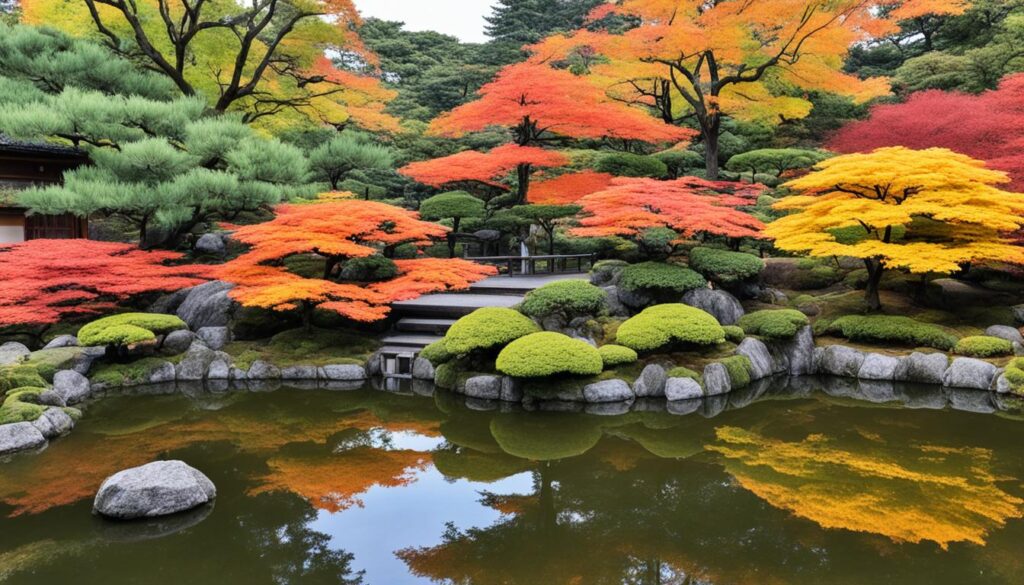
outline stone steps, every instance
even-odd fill
[[[455,323],[455,319],[406,317],[400,319],[396,322],[394,327],[397,332],[412,332],[442,335]]]

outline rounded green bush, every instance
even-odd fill
[[[157,334],[162,334],[172,331],[187,328],[186,323],[176,316],[153,313],[124,313],[99,319],[83,326],[78,333],[79,344],[83,346],[127,345],[154,340]]]
[[[341,279],[348,280],[370,282],[374,282],[391,279],[398,275],[398,268],[394,261],[381,255],[374,255],[365,257],[352,258],[346,261],[341,271]]]
[[[602,156],[597,163],[596,170],[618,176],[633,177],[651,177],[656,178],[665,176],[668,172],[668,168],[664,162],[652,156],[647,156],[628,153],[615,153]]]
[[[727,341],[738,343],[742,341],[746,335],[744,331],[741,327],[734,325],[728,325],[723,327]]]
[[[565,316],[569,319],[581,316],[598,316],[605,307],[607,293],[600,288],[582,280],[565,280],[550,283],[528,292],[519,308],[521,312],[528,316],[536,318],[543,318],[557,313]]]
[[[710,345],[725,342],[725,332],[716,319],[704,311],[687,305],[671,303],[649,307],[620,325],[616,334],[617,343],[637,351],[651,351],[675,343]]]
[[[834,320],[826,329],[824,333],[838,335],[854,341],[878,342],[930,347],[947,351],[953,349],[958,341],[958,337],[939,325],[921,322],[905,316],[875,315],[847,315]]]
[[[976,357],[986,357],[1008,355],[1013,352],[1012,342],[996,337],[980,335],[982,336],[970,336],[962,338],[957,342],[954,348],[954,352],[961,355]]]
[[[605,368],[612,367],[618,365],[633,363],[637,361],[638,357],[636,351],[624,346],[612,344],[608,344],[597,348]]]
[[[760,336],[772,340],[790,339],[802,328],[808,325],[808,319],[806,315],[794,309],[770,309],[757,311],[743,315],[736,324],[747,334]]]
[[[681,293],[706,286],[706,280],[699,274],[691,269],[667,263],[650,261],[631,265],[623,269],[620,286],[630,291],[651,290]]]
[[[486,211],[484,201],[464,191],[453,191],[437,194],[421,202],[419,212],[424,219],[433,220],[439,220],[453,218],[471,218],[482,217]]]
[[[1024,395],[1024,357],[1017,357],[1012,360],[1007,365],[1004,371],[1005,376],[1010,385],[1012,393]]]
[[[435,367],[451,360],[454,356],[447,351],[445,343],[443,339],[430,343],[419,352],[418,356],[429,361]]]
[[[602,356],[597,349],[585,342],[554,332],[540,332],[527,335],[513,341],[499,353],[496,363],[496,369],[504,374],[516,377],[541,377],[562,374],[592,375],[599,374],[603,368]]]
[[[445,348],[450,354],[459,355],[475,350],[502,346],[525,335],[539,331],[539,327],[527,317],[513,309],[497,307],[486,307],[478,309],[456,321],[449,329],[444,339]]]
[[[764,266],[763,260],[750,254],[712,248],[698,247],[690,251],[689,258],[689,266],[711,281],[724,285],[729,285],[752,279],[759,275]]]

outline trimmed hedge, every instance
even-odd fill
[[[521,312],[528,316],[540,319],[557,313],[565,315],[569,319],[581,316],[597,316],[605,309],[607,293],[600,288],[582,280],[564,280],[550,283],[528,292],[519,308]]]
[[[633,350],[624,346],[613,344],[609,344],[597,348],[603,362],[605,368],[637,362],[638,357],[637,353]]]
[[[1001,338],[981,335],[982,336],[970,336],[962,338],[957,342],[954,348],[954,352],[961,355],[976,357],[987,357],[1008,355],[1013,352],[1012,342]]]
[[[430,344],[425,347],[419,352],[418,357],[425,359],[436,367],[451,360],[454,356],[446,349],[444,338]]]
[[[757,311],[743,315],[736,324],[748,335],[755,335],[774,340],[789,339],[796,335],[799,330],[808,325],[808,317],[801,312],[793,309],[770,309]]]
[[[539,331],[538,326],[526,316],[512,309],[497,307],[486,307],[478,309],[456,321],[449,329],[444,339],[445,349],[450,353],[456,355],[466,354],[474,350],[492,348],[496,346],[503,346],[514,340],[529,334]]]
[[[746,337],[745,331],[741,327],[734,325],[728,325],[722,327],[725,333],[726,340],[735,343],[739,343]]]
[[[585,342],[554,332],[540,332],[530,334],[517,339],[504,348],[499,354],[496,361],[496,369],[504,374],[516,377],[543,377],[561,374],[594,375],[599,374],[603,369],[602,357],[597,349]]]
[[[707,286],[706,280],[698,273],[690,269],[676,265],[659,262],[649,261],[628,266],[623,270],[620,282],[620,286],[630,291],[651,290],[681,293]]]
[[[725,341],[725,332],[713,316],[699,309],[681,304],[670,303],[649,307],[620,325],[616,334],[617,343],[638,351],[650,351],[675,343],[682,343],[702,345],[712,345]]]
[[[825,333],[837,335],[856,341],[895,343],[904,345],[923,346],[949,351],[957,345],[958,337],[938,325],[921,322],[905,316],[875,315],[848,315],[837,319],[826,328]]]
[[[162,334],[188,327],[178,316],[152,313],[124,313],[99,319],[82,326],[77,335],[80,346],[102,346],[109,345],[122,346],[154,340],[157,334]]]
[[[689,252],[689,266],[710,280],[723,285],[734,284],[751,279],[759,275],[764,266],[764,261],[753,255],[741,252],[702,247],[697,247]]]

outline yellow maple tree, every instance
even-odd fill
[[[940,147],[916,151],[903,147],[890,147],[832,158],[818,164],[815,171],[783,185],[803,193],[780,200],[774,207],[779,210],[795,212],[768,225],[765,231],[779,249],[822,257],[845,256],[863,259],[869,274],[865,298],[872,309],[880,308],[878,286],[885,269],[902,269],[917,274],[957,272],[970,263],[996,260],[1024,265],[1024,252],[1007,234],[1024,226],[1024,194],[1005,191],[998,186],[1009,181],[1006,173],[985,168],[985,163]]]

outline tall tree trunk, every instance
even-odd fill
[[[457,217],[453,219],[453,228],[447,235],[447,241],[449,252],[449,258],[455,258],[456,240],[461,218]]]
[[[717,115],[711,115],[701,121],[701,128],[705,145],[706,178],[709,180],[718,180],[719,176],[719,145],[720,117]]]
[[[879,260],[875,259],[865,259],[865,264],[868,271],[868,279],[865,291],[865,300],[870,310],[877,310],[881,308],[879,292],[879,287],[884,268]]]
[[[302,301],[301,308],[303,329],[307,332],[311,332],[313,328],[312,325],[312,320],[314,309],[314,305],[313,305],[307,301]]]
[[[521,205],[526,203],[530,180],[531,164],[519,164],[517,167],[517,180],[518,184],[517,193],[516,205]]]

